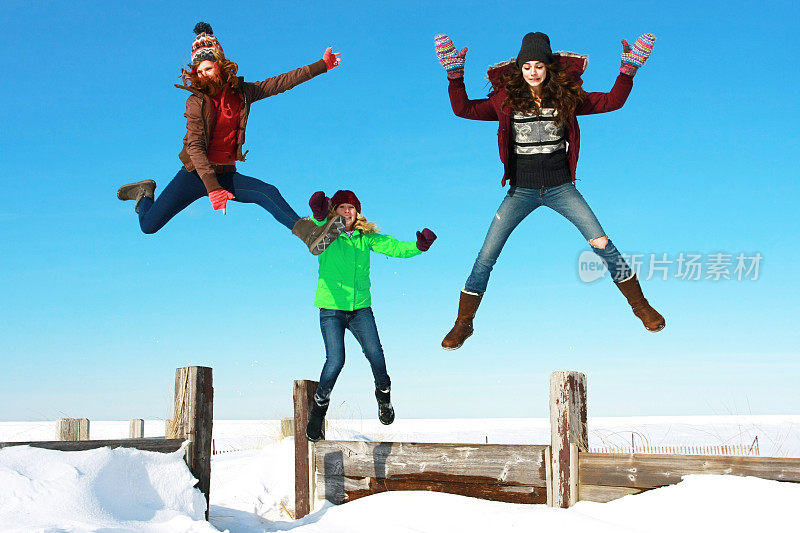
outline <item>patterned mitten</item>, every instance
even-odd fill
[[[467,47],[464,47],[461,52],[457,52],[451,39],[445,34],[439,34],[435,36],[435,45],[436,53],[440,63],[447,72],[447,78],[452,79],[463,78],[464,74],[465,56],[467,52]]]
[[[621,62],[620,72],[633,77],[639,68],[643,66],[649,57],[652,51],[656,38],[652,33],[647,33],[640,36],[636,41],[632,48],[631,48],[626,39],[622,39],[623,51]]]

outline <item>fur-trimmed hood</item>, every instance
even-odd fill
[[[581,77],[588,65],[588,56],[571,52],[560,51],[554,53],[555,59],[565,65],[567,70],[576,80],[581,86],[583,82]],[[496,64],[488,68],[486,76],[492,86],[493,91],[497,91],[503,87],[502,80],[503,75],[512,69],[516,63],[516,58],[513,58]]]

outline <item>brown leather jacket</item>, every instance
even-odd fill
[[[210,97],[190,87],[176,84],[176,87],[189,90],[192,94],[188,98],[186,104],[187,133],[183,140],[183,149],[178,156],[188,171],[197,170],[208,192],[220,188],[215,171],[207,156],[207,146],[215,124],[216,117],[213,104]],[[247,152],[242,153],[242,146],[245,141],[245,131],[251,103],[261,99],[281,93],[327,71],[324,61],[320,59],[319,61],[262,81],[252,83],[246,82],[241,77],[238,90],[243,102],[239,123],[236,161],[244,161]]]

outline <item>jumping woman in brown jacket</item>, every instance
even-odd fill
[[[319,227],[308,217],[300,218],[284,199],[274,185],[237,173],[235,161],[244,161],[247,152],[242,152],[250,106],[254,102],[286,91],[339,65],[339,53],[333,53],[330,46],[325,52],[323,58],[313,63],[263,81],[250,83],[237,76],[238,65],[226,58],[209,24],[200,21],[194,29],[197,36],[193,43],[190,64],[181,73],[184,84],[175,86],[190,91],[186,106],[187,131],[179,157],[184,165],[156,200],[154,195],[156,183],[150,179],[124,185],[118,191],[119,200],[134,200],[142,232],[149,234],[157,232],[175,215],[199,198],[208,196],[214,210],[226,212],[227,200],[258,204],[305,242],[312,254],[319,254],[339,235],[344,225],[341,217],[332,218],[324,227]]]

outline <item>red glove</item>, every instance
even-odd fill
[[[416,231],[417,239],[416,245],[419,250],[424,252],[429,250],[430,247],[437,237],[434,232],[427,228],[425,228],[421,231]]]
[[[328,47],[325,52],[322,59],[325,63],[328,71],[340,64],[340,57],[341,53],[332,53],[332,47]]]
[[[226,210],[227,200],[234,199],[234,195],[223,188],[219,188],[212,191],[208,195],[214,210],[222,209],[224,214],[226,214]]]
[[[329,210],[329,204],[330,200],[323,191],[317,191],[309,198],[309,205],[312,211],[314,218],[319,221],[323,220],[327,217]]]

